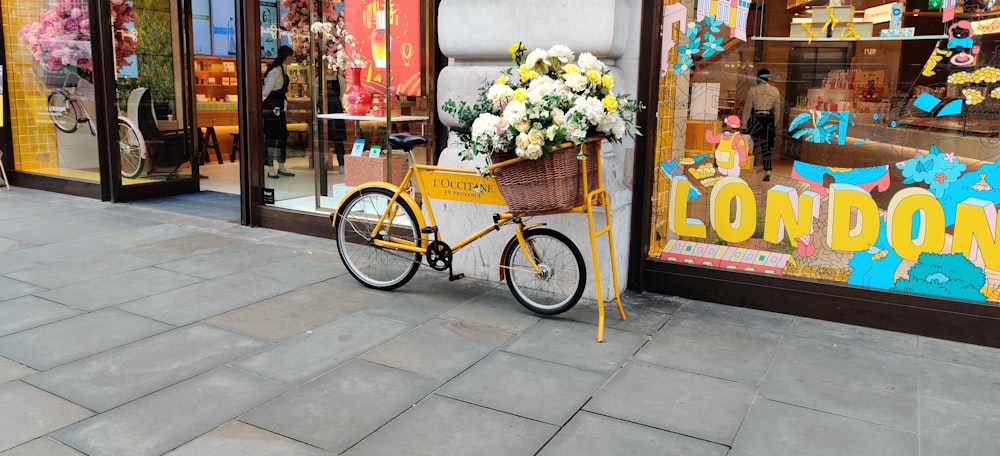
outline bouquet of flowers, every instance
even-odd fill
[[[74,67],[86,73],[93,71],[93,62],[91,56],[91,35],[88,9],[86,0],[53,0],[48,9],[43,10],[38,21],[27,24],[20,30],[18,35],[28,47],[30,52],[46,71],[55,72],[68,67]],[[127,0],[111,0],[113,34],[115,41],[115,62],[117,67],[127,65],[126,59],[133,55],[138,45],[138,38],[125,27],[126,23],[135,22],[136,18],[133,7]]]
[[[619,142],[626,136],[639,135],[634,119],[642,106],[629,95],[611,93],[615,83],[607,66],[590,53],[581,53],[577,59],[568,47],[559,44],[547,50],[536,49],[525,56],[526,48],[520,43],[515,43],[509,50],[514,67],[506,69],[494,82],[485,82],[480,88],[477,100],[471,104],[449,100],[442,105],[442,111],[454,115],[461,126],[470,132],[458,134],[467,149],[459,154],[463,161],[499,153],[515,153],[518,157],[534,160],[540,158],[565,142],[577,145],[586,141],[588,137],[602,135],[612,142]]]

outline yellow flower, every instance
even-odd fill
[[[579,74],[581,71],[579,67],[575,64],[571,64],[564,65],[563,70],[565,74]]]
[[[496,80],[496,84],[506,85],[508,83],[508,79],[506,75],[502,75]]]
[[[602,83],[603,87],[607,90],[611,90],[614,86],[614,81],[610,74],[605,74],[602,79]]]
[[[617,99],[614,95],[608,94],[601,102],[602,106],[609,112],[613,112],[617,111],[618,107],[618,103]]]
[[[522,82],[527,82],[532,80],[538,77],[538,74],[533,68],[526,65],[521,65],[518,70]]]
[[[513,93],[511,97],[514,100],[523,103],[528,97],[528,91],[524,88],[517,88]]]
[[[595,70],[588,70],[586,74],[587,77],[591,83],[595,84],[599,84],[601,81],[601,76],[599,72]]]
[[[509,51],[508,51],[511,58],[514,58],[519,51],[524,50],[526,49],[521,42],[516,42],[510,46]]]

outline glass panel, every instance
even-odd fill
[[[24,172],[51,175],[96,182],[100,180],[97,143],[92,122],[88,121],[94,106],[89,18],[86,0],[28,0],[2,3],[6,49],[7,73],[11,99],[19,101],[11,104],[11,126],[14,146],[13,155],[15,168]]]
[[[119,56],[129,54],[127,41],[116,39],[116,53],[119,57],[119,70],[117,75],[120,143],[123,184],[145,183],[191,177],[189,140],[182,127],[187,123],[183,117],[183,65],[180,59],[180,24],[173,23],[178,5],[167,0],[135,0],[134,15],[134,35],[138,38],[132,58],[124,60]]]
[[[866,40],[873,32],[858,20],[854,28],[868,34],[850,45],[836,40],[809,40],[798,23],[791,26],[792,37],[763,37],[762,53],[755,56],[753,47],[731,40],[728,27],[707,19],[693,19],[693,10],[688,16],[699,23],[685,32],[672,31],[677,46],[669,50],[657,108],[654,202],[649,256],[658,260],[904,293],[996,305],[1000,300],[1000,239],[997,235],[1000,188],[996,142],[1000,128],[1000,53],[984,50],[997,48],[995,34],[948,30],[937,18],[915,23],[910,31],[879,23],[892,39]],[[776,10],[765,19],[790,24],[792,17]]]
[[[291,47],[293,54],[284,68],[288,78],[286,124],[289,132],[283,155],[279,139],[264,137],[275,166],[266,168],[265,185],[274,194],[275,205],[303,210],[332,210],[350,187],[374,179],[385,180],[385,159],[371,159],[367,156],[373,145],[387,147],[386,112],[392,98],[392,132],[423,133],[427,106],[423,92],[423,73],[421,49],[421,2],[401,2],[388,10],[384,1],[358,0],[282,0],[279,5],[282,34],[280,43]],[[267,56],[269,49],[264,6],[262,2],[262,54]],[[392,162],[403,161],[392,174],[401,176],[410,160],[405,154]],[[426,146],[415,150],[420,161],[430,161]],[[387,97],[386,71],[392,75],[392,96]],[[386,30],[392,34],[392,52],[386,49]],[[360,106],[344,103],[357,98],[366,99]],[[285,161],[284,173],[279,169],[282,155]]]

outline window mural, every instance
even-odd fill
[[[874,289],[997,305],[1000,300],[1000,242],[997,231],[1000,199],[1000,139],[1000,23],[985,10],[957,9],[936,23],[862,19],[863,12],[847,6],[816,7],[793,23],[793,10],[767,15],[767,21],[787,20],[787,37],[751,36],[742,41],[745,32],[764,19],[764,13],[751,6],[749,26],[731,13],[737,2],[700,0],[684,21],[677,20],[679,2],[666,2],[657,139],[650,256],[660,260],[745,272],[824,281]],[[875,48],[867,38],[882,36],[902,44]],[[926,57],[914,62],[902,48],[926,49]],[[773,137],[759,129],[775,128]]]

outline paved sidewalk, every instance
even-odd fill
[[[333,241],[234,224],[228,221],[168,211],[151,204],[113,204],[14,187],[0,192],[0,456],[197,455],[222,456],[271,455],[733,455],[786,456],[818,455],[883,456],[997,454],[1000,439],[1000,350],[670,297],[627,294],[628,321],[620,322],[611,311],[604,344],[595,343],[597,307],[589,301],[556,318],[541,318],[519,307],[503,284],[470,279],[450,283],[443,274],[423,269],[412,282],[391,293],[365,289],[344,272]]]

